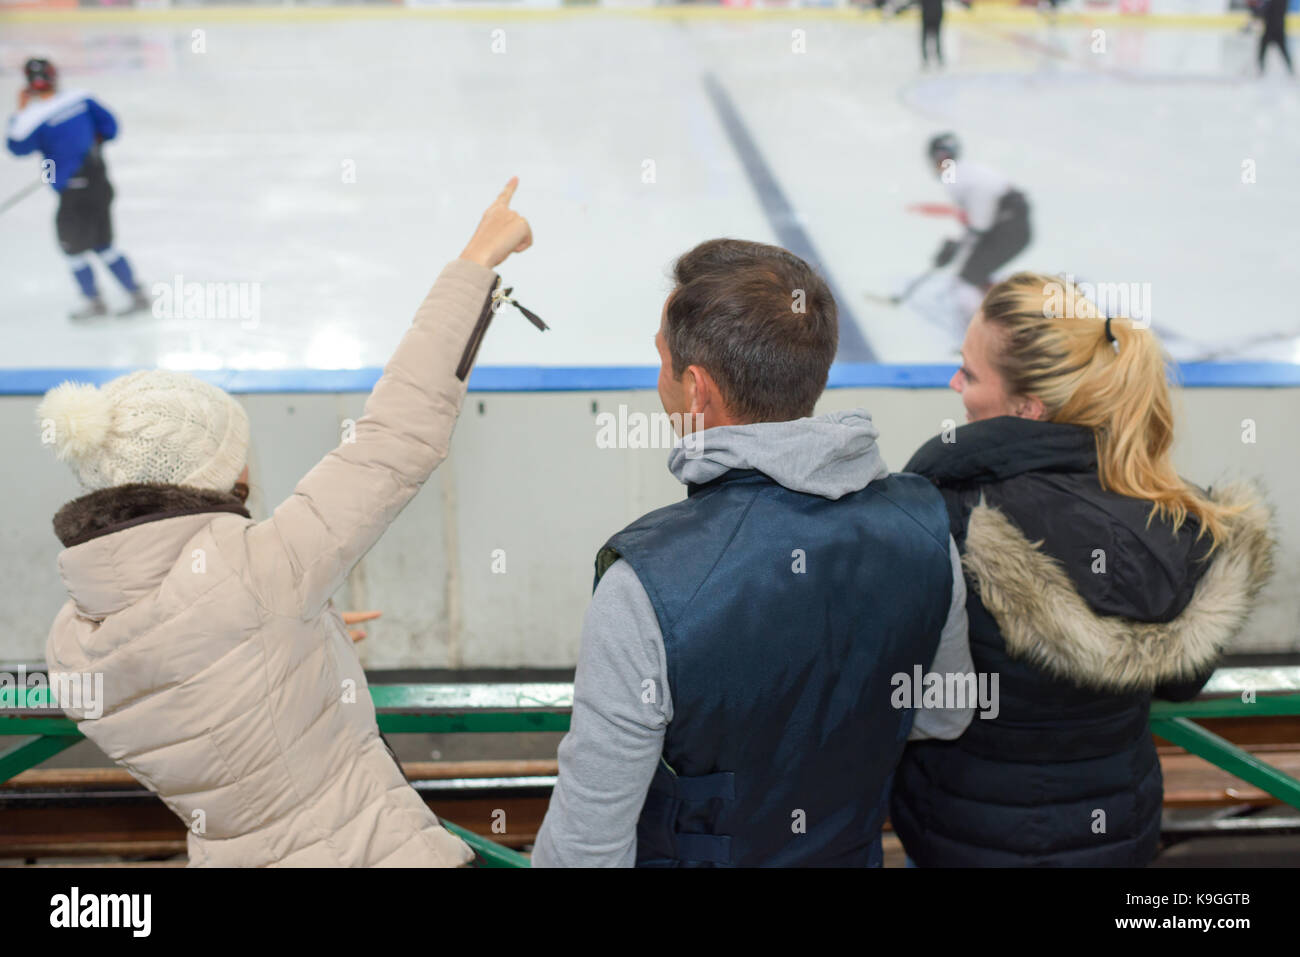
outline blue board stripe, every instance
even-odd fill
[[[468,386],[472,392],[572,392],[656,389],[659,369],[651,366],[566,367],[485,366],[474,369]],[[283,393],[369,393],[383,371],[377,367],[348,370],[285,369],[281,370],[194,370],[195,375],[236,394]],[[1260,362],[1194,363],[1176,367],[1175,380],[1189,388],[1300,388],[1300,364]],[[905,365],[845,362],[832,365],[828,388],[884,388],[925,389],[946,387],[956,365]],[[0,369],[0,395],[40,395],[64,381],[101,384],[134,370],[120,368],[58,368]]]
[[[737,154],[780,245],[817,268],[827,283],[838,307],[839,321],[838,356],[847,362],[874,362],[878,358],[848,304],[850,300],[843,294],[822,264],[807,233],[799,223],[797,214],[766,162],[725,89],[713,74],[706,74],[703,80],[705,88],[733,147]]]

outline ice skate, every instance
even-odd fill
[[[143,288],[138,288],[132,295],[130,303],[124,308],[115,314],[118,318],[124,318],[150,311],[152,304],[150,299],[143,290]]]
[[[82,308],[73,311],[69,314],[69,318],[75,321],[82,321],[107,315],[107,308],[102,298],[96,297],[86,301]]]

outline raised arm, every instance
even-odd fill
[[[243,539],[253,586],[265,605],[278,614],[314,617],[445,457],[467,386],[455,373],[478,321],[489,316],[496,268],[510,253],[527,249],[532,240],[529,224],[508,206],[518,182],[513,178],[488,209],[463,254],[443,269],[367,401],[353,435],[324,457],[302,480],[268,520],[249,527]]]
[[[23,90],[19,92],[18,111],[11,115],[6,126],[6,144],[9,151],[16,156],[26,155],[38,149],[41,123],[32,123],[30,114],[25,114],[29,98],[29,91]]]

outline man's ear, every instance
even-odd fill
[[[715,379],[707,370],[699,366],[690,366],[687,371],[690,400],[690,409],[692,413],[705,415],[711,425],[735,424],[727,403]]]
[[[690,377],[690,386],[692,401],[691,411],[695,413],[709,413],[716,415],[724,410],[716,383],[708,371],[700,366],[692,365],[687,370]]]
[[[702,367],[695,365],[690,365],[683,373],[682,382],[685,389],[688,411],[692,414],[698,414],[704,412],[710,405],[712,401],[710,390],[712,383],[711,379]]]

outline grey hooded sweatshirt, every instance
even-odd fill
[[[653,607],[634,570],[624,561],[616,561],[601,578],[585,617],[575,681],[571,727],[558,748],[559,776],[531,858],[534,867],[634,867],[638,818],[662,752],[665,730],[673,715],[663,639]],[[878,432],[865,410],[847,410],[793,421],[726,426],[705,430],[670,452],[668,469],[684,484],[703,484],[732,469],[756,469],[788,489],[836,500],[890,474],[876,446]],[[965,612],[966,592],[957,548],[950,538],[953,580],[949,613],[930,671],[965,674],[973,671]],[[960,737],[972,719],[972,708],[917,709],[909,740]]]

